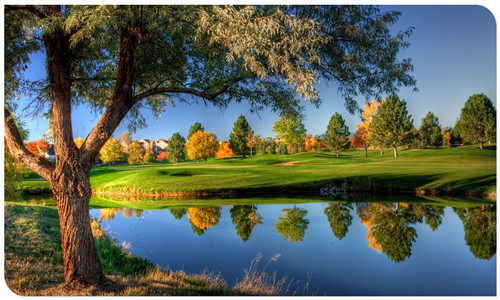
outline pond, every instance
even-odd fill
[[[413,196],[404,197],[350,201],[310,201],[302,199],[218,199],[184,201],[180,200],[161,201],[161,205],[152,201],[128,201],[126,207],[119,207],[120,201],[109,201],[99,198],[91,200],[91,215],[102,219],[102,226],[113,233],[119,244],[128,243],[130,252],[171,270],[183,270],[188,273],[201,273],[204,269],[219,271],[230,287],[242,279],[251,262],[258,255],[262,256],[259,266],[269,273],[276,271],[278,279],[288,275],[292,284],[287,294],[341,296],[463,296],[496,295],[496,205],[478,202]],[[272,260],[278,254],[278,259]]]

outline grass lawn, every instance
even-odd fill
[[[385,149],[385,153],[382,157],[379,150],[370,150],[366,159],[364,150],[346,150],[339,158],[325,149],[315,152],[308,152],[291,155],[255,155],[252,160],[236,156],[232,158],[219,160],[211,158],[206,162],[185,161],[177,165],[168,163],[110,166],[93,169],[91,173],[91,183],[93,191],[106,192],[147,194],[185,192],[248,191],[268,191],[272,190],[285,191],[289,188],[319,188],[328,180],[344,180],[348,182],[370,182],[371,186],[383,188],[406,189],[445,189],[455,191],[467,191],[496,193],[496,145],[488,145],[482,150],[474,145],[456,148],[428,149],[398,149],[399,157],[394,159],[392,149]],[[27,186],[36,185],[41,188],[46,182],[25,181]],[[297,162],[292,165],[272,165],[281,162]]]

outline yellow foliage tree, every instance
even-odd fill
[[[221,141],[219,148],[215,154],[215,157],[218,159],[232,157],[234,156],[234,153],[230,147],[230,143],[227,143],[223,141]]]
[[[188,208],[188,217],[191,221],[193,225],[202,230],[204,230],[209,227],[211,228],[218,224],[221,213],[221,207],[202,207],[198,208]]]
[[[100,150],[101,160],[105,163],[114,163],[123,159],[123,153],[121,152],[121,148],[117,140],[111,137]]]
[[[80,149],[82,145],[84,142],[84,140],[80,137],[78,137],[74,142],[78,149]]]
[[[189,140],[186,144],[187,155],[190,160],[196,160],[198,163],[201,158],[206,161],[208,157],[212,156],[218,150],[219,146],[218,142],[215,140],[217,139],[216,135],[209,132],[203,132],[199,130],[191,136]]]

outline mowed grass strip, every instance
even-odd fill
[[[364,150],[346,150],[338,157],[324,149],[317,152],[306,152],[289,155],[255,155],[253,159],[237,157],[218,160],[212,157],[206,162],[197,163],[192,161],[183,162],[178,165],[168,163],[110,166],[93,169],[91,173],[91,187],[96,192],[137,193],[149,194],[154,193],[203,192],[272,189],[285,190],[289,187],[318,187],[330,180],[362,180],[368,178],[377,186],[382,188],[409,189],[445,189],[453,191],[496,192],[496,145],[488,145],[482,150],[473,145],[456,148],[428,149],[399,149],[399,157],[394,159],[392,149],[384,149],[385,155],[380,155],[380,150],[370,150],[366,159]],[[274,165],[282,162],[297,162],[292,165]]]

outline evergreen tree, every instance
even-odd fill
[[[185,144],[186,142],[184,138],[177,132],[173,134],[168,143],[167,154],[167,158],[171,163],[175,163],[177,166],[178,162],[179,162],[184,160],[186,155]]]
[[[294,242],[303,241],[303,238],[308,227],[309,221],[308,219],[305,219],[308,211],[294,206],[294,209],[283,209],[283,217],[278,217],[278,222],[275,223],[276,232],[283,236],[283,240],[288,239],[289,242]]]
[[[371,122],[369,127],[372,134],[370,138],[372,144],[379,145],[383,147],[388,147],[392,146],[394,150],[394,157],[398,157],[397,151],[397,147],[405,145],[411,137],[411,131],[413,127],[413,121],[408,113],[406,109],[406,103],[404,100],[400,100],[397,95],[392,95],[382,102]]]
[[[479,142],[480,146],[480,149],[483,149],[483,143],[489,140],[496,139],[496,110],[489,98],[483,94],[475,94],[469,97],[461,111],[460,120],[457,125],[460,135],[464,141],[471,142]]]
[[[203,128],[199,122],[197,122],[190,127],[188,135],[187,140],[189,140],[191,136],[195,133],[200,130],[203,132],[204,132],[204,126]]]
[[[327,207],[325,208],[324,212],[328,219],[331,228],[333,233],[339,240],[339,241],[343,239],[348,231],[349,226],[352,224],[352,220],[353,218],[350,214],[350,209],[352,209],[352,204],[348,203],[346,204],[336,203],[332,203]]]
[[[323,142],[332,152],[336,151],[336,156],[338,157],[343,149],[347,149],[350,145],[349,140],[349,129],[341,115],[336,112],[331,118],[326,130],[325,135]]]
[[[420,139],[422,148],[424,148],[428,145],[431,145],[431,135],[434,135],[433,131],[436,126],[440,128],[438,119],[433,113],[429,111],[426,116],[422,118],[422,122],[420,128]]]
[[[249,125],[245,117],[241,114],[238,118],[234,124],[233,130],[230,134],[230,138],[229,140],[230,146],[236,154],[244,155],[243,156],[244,159],[247,152],[248,154],[249,148],[247,145],[247,138],[249,130]]]
[[[439,125],[435,125],[431,133],[429,141],[430,146],[438,148],[443,145],[443,134],[441,134],[441,128]]]

